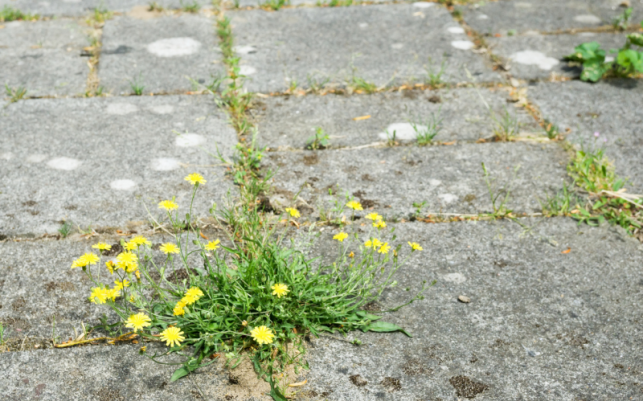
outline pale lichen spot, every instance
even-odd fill
[[[47,166],[54,169],[69,171],[73,170],[79,167],[82,163],[81,161],[76,159],[64,157],[58,157],[60,158],[55,158],[51,160],[47,163]]]
[[[193,38],[185,37],[179,37],[177,38],[172,38],[162,39],[149,44],[147,47],[147,51],[159,57],[163,57],[165,58],[186,56],[197,53],[201,47],[201,43]]]
[[[513,4],[515,8],[532,8],[533,6],[533,4],[532,3],[524,2],[516,2]]]
[[[430,8],[436,5],[434,3],[424,2],[415,2],[414,4],[413,2],[413,7],[415,7],[423,9]]]
[[[442,200],[445,203],[452,203],[456,201],[457,201],[458,198],[459,197],[453,194],[447,194],[449,193],[445,194],[442,194],[438,195],[438,198]]]
[[[256,47],[248,45],[244,45],[242,46],[235,46],[233,47],[233,51],[237,54],[247,55],[248,54],[256,53],[257,49]]]
[[[403,48],[404,46],[404,44],[402,43],[395,43],[391,45],[391,48],[394,49],[398,50]]]
[[[175,139],[175,145],[179,147],[192,147],[197,146],[202,144],[206,141],[204,137],[200,135],[196,134],[191,134],[182,134]]]
[[[181,167],[181,163],[177,160],[172,158],[158,158],[151,161],[151,168],[156,171],[169,171],[177,169]]]
[[[454,48],[462,50],[469,50],[473,48],[475,46],[473,42],[466,40],[459,40],[455,41],[452,41],[451,44]]]
[[[485,20],[489,18],[488,15],[484,14],[479,14],[477,17],[477,19],[481,20]]]
[[[124,191],[130,191],[137,187],[135,186],[137,185],[133,180],[125,179],[118,179],[120,180],[115,180],[110,183],[110,187],[115,190]]]
[[[246,65],[242,65],[239,69],[239,73],[240,75],[244,75],[246,76],[255,74],[258,71],[254,67]]]
[[[574,17],[574,21],[587,24],[599,24],[601,23],[601,19],[594,15],[589,14],[585,15],[579,15]]]
[[[461,34],[465,33],[464,29],[461,27],[450,27],[446,30],[450,33],[455,34]]]
[[[359,23],[359,28],[363,29],[367,28],[369,24],[367,23]]]
[[[460,273],[450,273],[442,276],[442,279],[445,281],[454,283],[458,284],[462,283],[466,281],[466,277]]]
[[[27,157],[26,160],[29,163],[40,163],[47,159],[47,155],[41,154],[32,154]]]
[[[393,139],[393,135],[395,135],[395,140],[408,141],[415,140],[417,136],[416,130],[414,128],[410,123],[394,123],[387,126],[386,132],[382,132],[378,134],[379,138],[384,140]],[[427,129],[425,126],[416,125],[416,129],[419,131]]]
[[[541,70],[551,70],[554,66],[559,64],[559,62],[556,58],[549,57],[543,53],[538,51],[528,50],[518,52],[510,56],[510,59],[517,63],[525,65],[534,65],[538,66]]]
[[[10,160],[14,157],[13,153],[9,152],[5,152],[5,153],[0,154],[0,159],[5,160]]]
[[[435,187],[441,185],[442,183],[442,181],[441,180],[433,179],[429,179],[428,181],[430,185]]]
[[[170,105],[158,105],[156,106],[152,106],[149,108],[153,113],[162,115],[165,114],[169,114],[173,113],[174,109],[174,107]]]
[[[112,103],[108,105],[106,110],[107,114],[116,115],[125,115],[139,111],[136,105],[129,103]]]

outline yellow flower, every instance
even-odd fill
[[[106,267],[111,274],[114,274],[114,270],[115,266],[116,266],[114,262],[110,260],[109,260],[105,262]]]
[[[284,284],[278,283],[276,283],[271,287],[273,291],[271,295],[275,295],[279,298],[280,298],[285,295],[289,292],[288,286]]]
[[[182,300],[184,301],[187,306],[196,302],[204,295],[200,288],[196,287],[191,287],[191,288],[187,290]]]
[[[129,241],[139,246],[142,245],[146,245],[151,246],[152,244],[151,242],[144,237],[140,236],[137,236],[133,238]]]
[[[350,258],[354,258],[354,252],[352,252],[348,255]]]
[[[98,256],[93,253],[86,253],[80,257],[73,262],[71,266],[71,268],[82,267],[84,267],[88,265],[93,265],[97,263],[100,259]]]
[[[131,303],[135,303],[135,298],[132,294],[129,299],[130,304]]]
[[[386,227],[386,223],[382,220],[378,220],[373,223],[373,227],[375,227],[379,229],[384,228]]]
[[[388,244],[388,243],[385,243],[379,248],[378,253],[385,254],[389,253],[390,247]]]
[[[338,242],[343,242],[348,236],[349,235],[344,232],[341,232],[337,234],[332,238],[334,239],[340,241]]]
[[[368,219],[375,221],[381,220],[382,218],[382,216],[376,213],[371,213],[367,215],[366,214],[365,218]]]
[[[162,332],[160,338],[164,341],[166,341],[166,345],[171,347],[180,345],[180,343],[186,338],[182,335],[185,334],[177,327],[169,327]]]
[[[366,248],[371,248],[375,249],[381,246],[382,245],[381,241],[375,238],[374,239],[366,241],[364,245],[365,245]]]
[[[140,272],[139,270],[135,270],[134,273],[137,279],[137,281],[140,281]]]
[[[218,240],[208,242],[204,247],[206,250],[213,251],[217,249],[218,249],[220,241],[220,240],[216,239]]]
[[[109,250],[111,249],[111,245],[101,242],[98,243],[93,245],[92,248],[100,250]]]
[[[207,182],[200,174],[196,173],[193,173],[185,177],[185,180],[188,181],[193,185],[204,184]]]
[[[161,252],[168,254],[172,253],[173,254],[179,254],[180,252],[179,248],[174,244],[172,243],[164,243],[160,248]]]
[[[422,251],[423,249],[418,243],[414,242],[408,242],[408,243],[412,250],[412,252],[417,251]]]
[[[106,302],[108,295],[104,288],[97,287],[93,287],[92,290],[90,297],[90,302],[98,304],[102,304],[106,303]]]
[[[250,333],[252,337],[257,343],[261,345],[265,344],[269,344],[273,342],[274,335],[270,329],[265,326],[259,326],[252,329]]]
[[[186,305],[182,299],[181,301],[177,302],[173,310],[173,314],[176,316],[180,316],[185,314],[185,312],[184,308]]]
[[[300,217],[300,213],[297,209],[293,208],[285,208],[285,211],[289,213],[291,217],[298,218]]]
[[[115,301],[116,297],[120,296],[120,290],[116,287],[112,289],[105,289],[105,292],[106,298],[110,299],[113,301]]]
[[[151,325],[151,319],[146,315],[142,313],[137,313],[139,314],[132,315],[128,318],[125,327],[132,328],[134,332],[135,332]]]
[[[138,267],[138,257],[134,253],[128,252],[123,252],[117,256],[117,268],[120,268],[129,273],[136,271]]]
[[[358,202],[354,201],[350,201],[345,205],[349,208],[358,211],[363,209],[362,205]]]
[[[117,280],[115,282],[115,288],[119,290],[121,290],[124,288],[129,287],[130,284],[128,280],[126,279],[125,278],[122,282]]]
[[[159,208],[164,209],[167,211],[170,211],[178,209],[179,206],[173,201],[169,200],[165,200],[161,202],[158,204]]]
[[[132,241],[125,243],[124,248],[125,250],[130,251],[134,250],[138,248],[138,244]]]

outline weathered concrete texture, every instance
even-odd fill
[[[455,146],[375,148],[352,150],[281,152],[268,153],[265,168],[277,173],[274,179],[274,190],[289,199],[301,190],[301,197],[316,209],[314,216],[318,216],[320,200],[332,201],[328,194],[330,189],[344,202],[344,193],[351,194],[362,203],[365,208],[371,208],[388,217],[406,217],[414,210],[412,203],[427,201],[424,211],[466,213],[489,212],[493,210],[484,180],[481,163],[485,163],[492,177],[496,195],[501,192],[502,186],[512,187],[507,206],[517,212],[540,212],[539,199],[544,199],[547,193],[561,188],[565,176],[566,156],[558,145],[541,145],[521,143],[494,143],[490,144],[468,144]],[[511,186],[514,169],[520,166],[515,180]]]
[[[587,146],[605,146],[608,157],[613,160],[620,176],[627,177],[631,180],[630,193],[640,193],[643,189],[643,115],[643,84],[634,80],[611,80],[594,84],[577,81],[561,83],[541,83],[529,89],[529,96],[540,109],[544,116],[559,125],[562,131],[569,127],[571,131],[568,139],[577,144]],[[595,131],[599,133],[598,139],[594,135]]]
[[[291,0],[286,2],[288,6],[299,6],[306,5],[311,6],[328,5],[330,8],[331,0]],[[270,1],[268,0],[238,0],[239,7],[260,7],[263,5],[268,5]],[[368,3],[408,3],[411,1],[399,0],[395,1],[379,0],[373,0]],[[353,0],[351,5],[354,6],[364,3],[360,0]],[[428,8],[434,6],[434,4],[426,3],[431,5],[429,6],[423,6]],[[344,7],[341,5],[337,5],[337,7]]]
[[[56,0],[44,1],[22,0],[0,0],[0,7],[9,6],[20,11],[43,16],[83,16],[92,13],[94,9],[101,9],[120,12],[126,12],[137,6],[147,6],[148,2],[141,0]],[[162,7],[167,8],[179,8],[181,4],[180,0],[157,0],[156,3]],[[203,0],[196,0],[203,5],[207,3]],[[188,5],[192,2],[186,2]]]
[[[85,31],[86,27],[81,26],[76,20],[57,20],[33,22],[17,21],[6,23],[0,33],[0,85],[6,85],[12,88],[22,87],[27,89],[27,96],[60,95],[68,95],[83,94],[89,69],[87,65],[87,58],[81,56],[81,49],[89,44]]]
[[[484,34],[500,34],[504,36],[511,31],[518,34],[531,31],[540,32],[552,32],[561,30],[584,29],[597,27],[612,24],[613,18],[621,14],[626,9],[618,6],[623,2],[616,0],[564,0],[511,1],[502,0],[467,6],[458,7],[463,13],[463,17],[466,23],[479,33]],[[632,22],[639,21],[642,7],[636,2],[630,2],[634,9]]]
[[[197,373],[173,383],[169,379],[177,366],[157,363],[137,353],[142,344],[119,346],[93,346],[70,349],[4,353],[0,355],[0,367],[5,371],[0,381],[0,391],[3,395],[3,399],[10,401],[35,400],[98,400],[102,401],[133,400],[198,400],[202,399],[221,400],[226,396],[224,382],[228,381],[220,368],[213,365],[202,369]],[[162,346],[148,345],[148,352],[163,352]],[[166,358],[159,361],[179,362],[178,358]]]
[[[228,159],[236,142],[236,132],[226,124],[226,117],[216,106],[209,96],[165,96],[161,97],[147,97],[41,100],[21,101],[1,110],[0,124],[3,140],[0,144],[0,211],[0,235],[40,234],[44,232],[57,233],[61,220],[70,220],[82,227],[120,226],[131,220],[143,220],[148,218],[143,203],[156,212],[158,201],[176,196],[183,210],[187,210],[192,188],[183,178],[190,173],[199,171],[208,181],[195,201],[195,211],[206,213],[213,202],[220,202],[232,185],[224,175],[225,170],[220,161],[209,155],[220,151]]]
[[[545,79],[553,76],[576,77],[580,76],[581,68],[571,67],[563,58],[573,53],[575,47],[583,43],[596,41],[607,51],[622,47],[626,39],[626,34],[600,33],[593,33],[587,32],[570,35],[530,35],[513,37],[491,38],[487,40],[492,52],[508,61],[510,68],[509,72],[514,77],[522,79]]]
[[[424,299],[393,313],[385,314],[383,320],[395,323],[411,332],[413,339],[400,334],[354,333],[347,339],[358,338],[364,343],[360,347],[325,337],[317,341],[309,356],[308,394],[317,400],[414,400],[419,399],[534,400],[639,399],[642,391],[641,374],[642,356],[640,326],[641,316],[636,301],[643,293],[643,283],[640,267],[643,263],[643,250],[638,242],[619,230],[607,227],[595,228],[580,226],[571,219],[522,220],[531,232],[512,222],[468,223],[428,225],[420,223],[396,225],[397,244],[403,244],[401,256],[406,257],[409,251],[407,241],[418,241],[424,248],[424,252],[415,253],[394,277],[399,283],[395,289],[385,291],[381,305],[382,310],[399,305],[417,292],[423,281],[437,280],[437,285],[426,291]],[[327,229],[311,249],[310,254],[330,259],[337,255],[338,243],[330,239],[335,232]],[[469,297],[470,303],[457,302],[459,296]],[[357,246],[348,245],[358,256]]]
[[[143,20],[127,17],[117,17],[107,22],[103,29],[103,45],[99,67],[100,84],[108,91],[118,93],[134,93],[132,82],[144,86],[143,93],[173,92],[190,90],[194,86],[188,78],[203,84],[211,84],[214,78],[224,74],[224,69],[214,27],[214,20],[204,16],[183,14],[178,16],[168,16]]]
[[[406,4],[328,8],[311,8],[285,9],[278,12],[267,12],[262,10],[234,11],[229,13],[232,23],[237,53],[241,58],[241,73],[248,77],[247,87],[252,91],[266,92],[287,90],[294,80],[300,87],[311,87],[311,80],[319,83],[345,84],[352,76],[372,82],[379,86],[398,82],[423,81],[428,77],[425,67],[430,66],[436,74],[443,59],[447,67],[442,80],[449,82],[467,81],[464,66],[480,81],[498,80],[499,76],[486,66],[483,58],[472,51],[472,44],[444,7],[419,8]],[[456,32],[450,32],[448,28],[455,28]]]
[[[531,116],[507,103],[508,92],[500,89],[457,89],[434,91],[408,91],[368,95],[336,96],[273,97],[258,101],[252,111],[258,126],[260,143],[273,149],[280,147],[305,148],[320,126],[330,137],[330,148],[364,145],[387,140],[386,131],[392,134],[395,130],[397,139],[403,142],[416,141],[416,134],[412,124],[421,132],[429,125],[440,122],[441,129],[434,141],[448,142],[453,141],[472,141],[493,136],[493,131],[496,125],[485,102],[492,108],[498,120],[506,110],[520,122],[522,131],[534,133],[540,130]],[[371,116],[365,119],[354,118]]]

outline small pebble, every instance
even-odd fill
[[[459,301],[463,303],[469,303],[471,302],[470,298],[462,295],[458,297],[458,301]]]

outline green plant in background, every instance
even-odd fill
[[[20,86],[17,88],[10,88],[6,83],[5,85],[5,92],[6,94],[9,98],[10,103],[13,103],[23,99],[26,95],[27,91],[24,87]]]
[[[139,76],[129,81],[130,86],[134,95],[139,96],[141,96],[145,87],[142,82],[142,75],[139,74]]]
[[[492,178],[484,163],[482,163],[483,174],[483,178],[486,184],[491,203],[493,209],[492,218],[499,218],[511,215],[512,211],[507,208],[507,202],[509,201],[512,188],[520,166],[517,166],[514,170],[512,178],[509,183],[502,186],[498,186],[494,178]]]
[[[586,81],[596,82],[608,73],[618,77],[630,77],[638,73],[643,73],[643,51],[634,49],[633,47],[643,48],[643,34],[639,33],[633,33],[627,35],[626,41],[623,47],[617,50],[612,49],[609,53],[616,53],[616,58],[612,61],[606,61],[606,52],[598,42],[594,42],[584,43],[576,47],[573,53],[565,58],[568,62],[582,66],[581,80]],[[643,21],[641,25],[643,28]]]
[[[371,94],[377,92],[377,87],[375,84],[355,75],[352,75],[347,84],[348,87],[357,93],[362,93]]]
[[[158,4],[157,2],[153,1],[148,4],[148,11],[153,12],[155,11],[158,12],[164,11],[164,7]]]
[[[102,2],[94,9],[94,10],[90,18],[94,22],[100,24],[101,24],[110,19],[113,17],[113,12],[109,11]]]
[[[290,4],[290,0],[268,0],[261,4],[261,8],[266,8],[275,11],[277,11],[283,7],[288,5]]]
[[[493,110],[491,110],[491,117],[495,125],[494,130],[494,139],[497,141],[502,141],[504,142],[513,140],[519,133],[520,125],[516,117],[514,116],[505,108],[502,116],[498,118]]]
[[[443,84],[442,77],[446,69],[446,60],[444,57],[441,63],[440,68],[436,73],[432,64],[431,58],[429,58],[429,65],[425,66],[425,69],[427,73],[426,83],[432,87],[436,87]]]
[[[548,196],[544,202],[539,201],[544,215],[548,217],[557,216],[570,216],[571,212],[578,209],[582,203],[582,199],[569,188],[567,184],[563,184],[563,189],[553,196]]]
[[[199,3],[195,0],[194,0],[190,3],[187,2],[185,3],[181,0],[180,5],[181,3],[181,9],[185,12],[194,13],[198,13],[201,7],[200,3]]]
[[[330,142],[330,138],[321,127],[315,127],[316,133],[308,140],[308,144],[306,146],[307,149],[312,150],[324,149],[328,146]]]
[[[442,128],[442,119],[440,116],[441,110],[441,106],[436,114],[432,113],[430,119],[425,122],[420,121],[419,125],[418,123],[412,122],[410,123],[416,135],[416,139],[419,146],[425,146],[431,144],[435,137],[438,135]]]
[[[614,18],[612,24],[614,29],[617,30],[623,30],[627,29],[630,23],[633,10],[630,6],[624,10],[622,14]]]
[[[392,130],[394,131],[392,133],[387,130],[385,131],[387,138],[387,146],[394,146],[398,145],[397,138],[396,130]]]
[[[558,126],[554,124],[546,119],[545,118],[544,123],[545,132],[549,140],[555,140],[559,138],[560,134],[560,132]]]
[[[39,14],[34,14],[24,13],[19,10],[6,5],[0,10],[0,23],[5,22],[9,22],[19,20],[23,20],[30,21],[39,19]]]
[[[67,220],[62,222],[61,226],[58,230],[58,231],[62,238],[66,238],[71,232],[72,228],[72,223]]]
[[[318,78],[313,75],[308,74],[307,76],[307,80],[310,91],[314,93],[318,93],[322,91],[325,85],[330,81],[329,77]]]
[[[352,0],[331,0],[327,3],[329,7],[335,7],[350,6],[354,4],[354,1]]]

